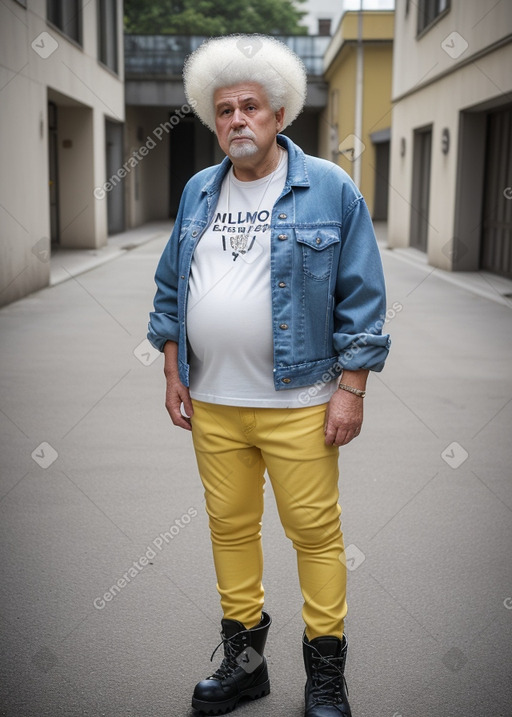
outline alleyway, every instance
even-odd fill
[[[154,292],[153,273],[167,236],[161,235],[104,264],[0,310],[2,476],[0,486],[2,673],[0,715],[7,717],[188,717],[193,684],[211,670],[209,657],[219,640],[220,611],[211,559],[206,515],[189,434],[173,427],[165,413],[162,359],[145,341],[147,318]],[[512,717],[512,440],[512,301],[493,301],[440,278],[439,273],[396,252],[382,250],[388,289],[388,324],[394,342],[384,373],[370,376],[362,436],[340,452],[341,499],[349,576],[348,681],[353,717]],[[264,524],[266,608],[274,618],[267,649],[273,690],[268,698],[241,706],[235,714],[242,716],[302,717],[304,678],[301,653],[302,618],[294,554],[279,524],[272,493],[268,488]]]

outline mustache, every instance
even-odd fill
[[[228,142],[235,138],[239,138],[242,137],[254,140],[256,139],[256,135],[249,129],[243,130],[235,130],[231,131],[228,137]]]

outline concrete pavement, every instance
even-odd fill
[[[7,717],[128,717],[191,717],[190,696],[195,682],[210,672],[209,656],[218,642],[220,612],[212,566],[204,501],[188,433],[172,427],[163,406],[162,360],[144,341],[154,289],[153,274],[168,233],[150,228],[133,249],[80,275],[66,267],[73,277],[0,310],[2,476],[0,486],[1,579],[0,583],[1,671],[0,715]],[[512,561],[511,399],[512,315],[508,284],[490,276],[447,277],[416,260],[414,253],[383,251],[393,347],[384,373],[370,376],[363,435],[340,452],[341,500],[349,570],[348,683],[354,717],[510,717],[512,713]],[[274,618],[267,649],[273,689],[268,698],[239,707],[235,715],[302,716],[301,605],[293,550],[283,534],[269,487],[264,522],[266,607]]]

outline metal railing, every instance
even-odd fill
[[[125,77],[158,76],[181,76],[185,58],[202,44],[206,37],[200,36],[170,35],[135,35],[125,34],[124,39],[125,69]],[[331,38],[327,36],[294,35],[290,36],[275,36],[291,48],[303,61],[309,75],[322,76],[323,56]]]

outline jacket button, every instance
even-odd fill
[[[181,279],[185,279],[185,275],[181,275]]]
[[[284,323],[280,325],[280,329],[285,330],[287,330],[289,328],[287,324],[285,323]]]
[[[283,383],[288,384],[292,381],[291,380],[290,378],[283,378],[282,381]]]
[[[280,288],[284,288],[286,287],[286,283],[282,281],[281,282],[280,281],[278,285]]]
[[[287,218],[287,214],[284,213],[280,213],[278,216],[279,219],[285,219]]]
[[[321,242],[322,241],[320,237],[317,237],[316,239],[316,243],[318,246]]]
[[[279,236],[278,234],[278,239],[282,241],[286,240],[289,237],[285,234],[280,234]]]
[[[193,230],[195,231],[192,231],[192,237],[196,237],[198,235],[198,231],[197,230]]]

